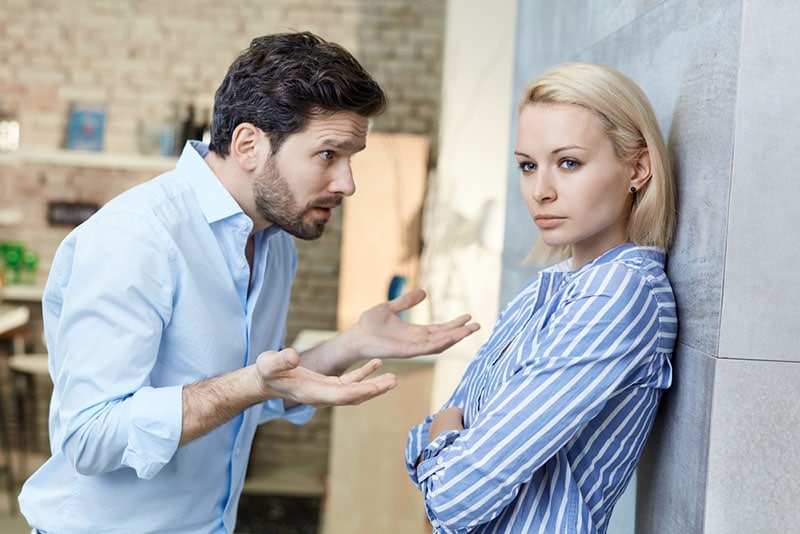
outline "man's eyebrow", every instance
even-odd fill
[[[357,144],[352,142],[346,141],[341,141],[336,139],[328,138],[324,138],[319,141],[318,145],[320,146],[331,147],[342,150],[346,150],[354,152],[360,151],[366,148],[366,144]]]

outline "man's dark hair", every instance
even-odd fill
[[[378,84],[349,52],[339,45],[325,40],[309,32],[273,34],[255,38],[247,49],[242,51],[230,67],[215,96],[211,133],[210,149],[222,157],[228,156],[233,131],[241,123],[248,122],[263,130],[270,140],[272,153],[276,153],[287,136],[302,129],[308,119],[342,111],[354,112],[367,118],[383,111],[386,101],[384,93]]]

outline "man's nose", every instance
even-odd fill
[[[349,196],[353,195],[356,189],[351,168],[349,163],[334,170],[330,183],[329,188],[332,193],[340,194],[345,196]]]

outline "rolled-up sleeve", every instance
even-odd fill
[[[173,456],[178,447],[182,422],[182,386],[157,388],[144,388],[136,392],[131,401],[128,442],[123,453],[122,464],[134,469],[139,477],[145,479],[152,478]]]
[[[406,469],[413,483],[419,486],[419,480],[417,474],[417,466],[422,454],[428,443],[428,429],[434,416],[428,416],[423,423],[418,424],[412,428],[408,435],[405,451],[405,457]]]
[[[147,220],[131,214],[117,214],[104,218],[81,233],[81,240],[69,241],[58,252],[69,256],[58,263],[70,272],[59,273],[46,290],[52,301],[44,306],[64,304],[55,318],[45,311],[45,320],[59,323],[48,343],[56,372],[53,400],[58,416],[53,428],[54,446],[62,449],[79,473],[89,475],[112,471],[126,466],[134,469],[140,478],[151,478],[171,459],[178,447],[182,422],[182,385],[154,388],[149,379],[159,353],[159,344],[164,326],[170,320],[173,280],[168,249]],[[141,237],[121,243],[119,236],[132,233]]]

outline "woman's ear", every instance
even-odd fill
[[[632,163],[631,187],[635,187],[636,190],[640,190],[650,179],[652,177],[651,162],[648,148],[644,148],[639,151],[637,156]]]
[[[244,171],[253,171],[258,168],[260,159],[269,156],[270,146],[269,140],[262,130],[250,123],[240,123],[233,131],[230,147],[230,153]]]

